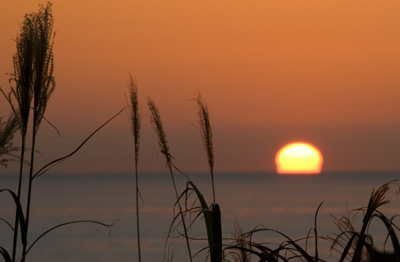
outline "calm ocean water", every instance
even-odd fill
[[[36,180],[34,185],[30,232],[30,242],[52,226],[69,221],[78,220],[96,220],[106,223],[111,223],[118,220],[110,230],[93,224],[76,224],[57,229],[41,239],[29,253],[29,261],[57,261],[61,262],[74,261],[137,261],[134,185],[134,177],[130,175],[56,175],[48,174]],[[216,174],[216,202],[220,205],[222,214],[223,236],[227,238],[232,237],[235,221],[241,226],[244,233],[259,225],[280,231],[295,239],[306,236],[309,230],[313,228],[315,213],[319,204],[324,201],[318,216],[318,233],[323,236],[337,232],[330,215],[346,215],[349,210],[367,205],[372,190],[391,180],[400,178],[400,173],[325,173],[314,176],[282,176],[274,174],[250,173]],[[175,197],[169,174],[142,174],[140,178],[141,195],[143,199],[140,210],[141,214],[142,255],[144,261],[163,261],[166,235],[174,215],[173,208]],[[211,182],[208,174],[193,174],[189,175],[206,197],[207,201],[211,203]],[[394,187],[387,196],[392,202],[380,210],[389,217],[400,213],[400,196],[395,195]],[[1,206],[1,217],[12,222],[14,207],[9,196],[3,192],[0,196]],[[174,261],[185,261],[185,243],[178,239],[169,246],[174,255]],[[0,246],[10,248],[12,233],[4,223],[0,223]],[[381,224],[377,221],[371,229],[376,241],[382,244],[384,236]],[[16,177],[1,176],[0,181],[1,188],[16,188]],[[283,239],[272,233],[257,235],[259,241],[278,242]],[[197,238],[205,237],[203,221],[199,219],[192,232]],[[336,261],[337,254],[329,258],[328,248],[321,247],[322,254],[329,261]],[[180,177],[177,182],[180,192],[185,189],[185,181]],[[205,246],[205,242],[197,241],[193,248],[199,249]],[[195,261],[204,261],[201,253]],[[355,225],[363,219],[359,217]]]

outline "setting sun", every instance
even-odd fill
[[[321,152],[314,146],[310,144],[302,142],[293,142],[281,148],[278,152],[275,159],[276,166],[278,174],[317,174],[321,172],[322,162],[323,164],[323,158]]]

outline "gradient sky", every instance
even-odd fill
[[[320,0],[189,1],[125,0],[101,1],[55,0],[53,7],[56,34],[55,45],[55,74],[57,86],[48,106],[46,116],[62,133],[61,139],[47,124],[43,123],[38,138],[38,149],[41,153],[37,167],[74,150],[87,135],[127,104],[129,72],[137,79],[142,113],[142,139],[139,171],[165,171],[165,162],[158,150],[158,143],[149,121],[146,100],[150,96],[159,107],[171,151],[178,167],[187,172],[207,170],[207,162],[197,125],[196,104],[191,100],[199,92],[205,97],[209,107],[214,134],[216,171],[274,171],[274,155],[285,144],[298,140],[314,144],[324,154],[324,171],[357,171],[400,170],[400,1]],[[112,122],[97,135],[74,157],[56,167],[53,172],[64,173],[133,172],[133,141],[127,115],[123,114]],[[12,73],[12,56],[15,51],[15,42],[24,14],[38,10],[38,5],[47,2],[35,0],[0,1],[0,87],[8,89],[8,73]],[[4,99],[0,102],[0,114],[8,116],[9,108]],[[0,172],[12,172],[12,166]]]

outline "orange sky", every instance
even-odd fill
[[[400,1],[394,0],[381,2],[371,1],[320,0],[310,1],[269,0],[249,1],[186,1],[180,0],[160,1],[152,0],[146,1],[126,0],[100,1],[54,0],[53,11],[57,35],[55,41],[55,74],[57,86],[48,106],[47,117],[62,132],[62,139],[47,125],[43,124],[39,135],[38,148],[44,156],[38,162],[39,166],[71,151],[93,130],[124,106],[129,72],[138,80],[143,122],[140,170],[145,171],[165,170],[164,159],[158,151],[157,141],[148,119],[146,97],[152,97],[159,108],[176,164],[185,171],[207,170],[207,163],[198,131],[192,124],[197,122],[195,103],[191,100],[199,91],[206,99],[210,110],[214,133],[217,171],[273,171],[275,153],[286,143],[297,140],[309,142],[318,147],[324,156],[323,170],[400,170],[400,32]],[[133,168],[133,143],[127,117],[123,115],[109,125],[72,159],[55,168],[53,172],[130,172]],[[25,13],[37,10],[39,4],[47,1],[29,0],[0,2],[0,84],[4,89],[8,89],[8,73],[12,72],[12,56],[15,51],[14,41]],[[10,110],[3,99],[0,105],[1,115],[7,115]]]

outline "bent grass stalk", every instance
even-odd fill
[[[177,188],[173,171],[173,166],[172,159],[167,142],[166,136],[164,131],[159,112],[154,102],[150,99],[148,99],[148,104],[150,112],[150,119],[154,129],[158,136],[160,149],[166,159],[166,163],[168,167],[171,177],[178,206],[181,218],[188,251],[189,256],[191,262],[192,260],[192,256],[187,228],[183,211],[180,202]]]
[[[126,108],[124,108],[110,118],[95,130],[74,150],[70,153],[60,158],[58,158],[50,162],[41,168],[34,174],[32,178],[33,180],[43,175],[49,170],[64,161],[68,159],[77,153],[91,138],[103,128],[110,122],[122,113],[125,109]]]
[[[363,212],[363,219],[360,231],[357,231],[352,224],[351,220],[347,217],[342,216],[338,218],[333,217],[335,224],[341,232],[333,238],[330,238],[333,242],[331,249],[337,251],[341,254],[340,261],[350,260],[353,262],[359,261],[364,257],[368,257],[372,261],[380,261],[382,256],[391,256],[393,260],[400,261],[400,247],[398,239],[394,229],[400,230],[399,227],[394,224],[392,220],[383,215],[378,209],[380,207],[389,203],[391,201],[385,199],[386,194],[390,187],[390,185],[394,185],[400,188],[400,186],[397,182],[397,179],[386,183],[376,190],[373,191],[370,197],[369,202],[367,207],[352,210],[349,214]],[[374,218],[378,218],[384,225],[392,242],[394,253],[382,253],[374,248],[372,236],[367,232]],[[338,246],[344,250],[340,252],[337,246]]]
[[[192,181],[188,181],[188,185],[192,187],[196,194],[196,195],[200,202],[201,208],[200,212],[204,214],[203,215],[206,227],[209,250],[210,254],[211,262],[217,262],[222,261],[223,257],[222,246],[222,237],[221,214],[220,209],[218,204],[214,203],[212,204],[211,209],[208,206],[203,195],[197,187]]]
[[[27,255],[29,252],[37,242],[49,233],[53,231],[58,228],[73,224],[78,224],[86,223],[99,225],[109,229],[110,231],[112,227],[118,220],[115,221],[111,224],[106,224],[98,221],[92,220],[79,220],[75,221],[71,221],[63,223],[57,225],[52,227],[44,232],[36,238],[28,248],[26,252]]]
[[[357,262],[361,260],[362,250],[366,243],[365,241],[367,236],[366,233],[367,228],[374,214],[379,207],[388,203],[390,202],[384,198],[386,193],[389,189],[389,185],[387,184],[386,184],[381,187],[375,192],[372,192],[366,212],[364,216],[362,227],[358,235],[353,257],[351,262]]]

